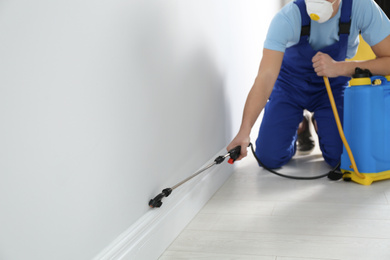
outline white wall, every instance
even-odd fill
[[[279,4],[252,0],[76,0],[36,0],[2,0],[0,5],[0,256],[2,260],[40,259],[91,259],[149,210],[147,202],[164,188],[171,186],[195,171],[227,144],[239,127],[243,105],[257,71],[266,30],[272,16]]]

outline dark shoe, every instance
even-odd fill
[[[315,143],[311,135],[309,122],[311,121],[309,115],[305,115],[301,124],[297,140],[297,149],[300,155],[304,155],[309,154],[311,153],[315,146]]]

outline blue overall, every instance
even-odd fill
[[[342,149],[342,144],[324,83],[323,78],[316,75],[312,62],[313,56],[319,51],[328,54],[336,61],[345,61],[347,51],[352,0],[343,0],[342,4],[339,31],[339,41],[320,50],[314,50],[309,43],[311,20],[307,13],[304,0],[298,0],[294,2],[299,7],[302,19],[302,28],[300,40],[297,44],[286,49],[280,72],[268,102],[265,107],[264,114],[256,143],[256,154],[264,165],[270,168],[278,168],[285,164],[294,156],[296,149],[297,132],[299,124],[303,119],[303,110],[306,109],[314,114],[318,129],[319,144],[325,161],[332,166],[336,166],[340,160]],[[329,78],[341,122],[343,118],[343,100],[344,92],[350,78],[345,77]]]

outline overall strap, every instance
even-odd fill
[[[342,0],[341,17],[340,16],[339,29],[339,41],[343,49],[345,55],[344,60],[347,56],[348,46],[348,40],[350,32],[351,22],[352,2],[354,0]]]
[[[309,37],[310,33],[310,30],[311,20],[308,14],[307,14],[305,1],[303,0],[297,0],[293,2],[297,5],[300,11],[301,17],[301,37],[300,41],[305,40]]]
[[[352,1],[353,0],[342,0],[342,5],[340,21],[339,26],[339,34],[340,36],[343,34],[349,35],[350,31],[351,23]]]

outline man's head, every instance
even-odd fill
[[[307,12],[312,20],[322,23],[327,21],[331,18],[335,16],[337,14],[340,3],[341,0],[305,0]]]

